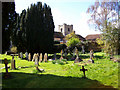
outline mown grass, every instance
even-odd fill
[[[105,53],[98,52],[100,53],[94,53],[95,58],[94,59],[95,63],[93,64],[88,64],[84,65],[89,58],[89,54],[80,54],[80,56],[84,61],[80,63],[74,64],[74,61],[68,60],[68,64],[63,65],[57,64],[53,64],[52,61],[48,61],[47,63],[41,62],[39,68],[46,70],[42,73],[35,73],[34,71],[36,70],[35,65],[35,63],[31,61],[30,62],[26,60],[22,60],[16,57],[15,56],[16,64],[16,70],[11,70],[10,67],[8,71],[9,71],[12,77],[8,79],[2,79],[2,87],[5,88],[118,88],[118,73],[119,75],[118,70],[118,62],[114,63],[114,62],[109,60],[109,58],[105,56]],[[12,57],[8,55],[2,54],[1,56],[0,54],[0,59],[3,61],[5,57],[6,58],[8,59],[8,65],[11,66],[11,61]],[[87,70],[88,68],[88,71],[86,71],[86,77],[88,78],[82,78],[83,76],[83,72],[80,71],[80,70],[83,64]],[[3,74],[5,71],[5,69],[0,69]],[[1,63],[0,64],[3,68],[4,66],[3,62]]]

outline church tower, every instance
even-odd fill
[[[58,31],[61,32],[65,37],[68,33],[69,35],[73,30],[73,25],[68,25],[64,23],[63,25],[58,25]]]

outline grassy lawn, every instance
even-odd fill
[[[84,73],[79,70],[81,69],[83,64],[88,60],[89,60],[89,54],[80,54],[80,56],[84,61],[80,63],[74,64],[74,61],[68,60],[68,64],[63,65],[57,64],[53,64],[52,61],[48,61],[47,63],[41,62],[43,63],[38,63],[40,64],[39,68],[46,70],[42,73],[40,73],[36,72],[35,63],[35,62],[24,60],[18,59],[20,58],[15,57],[16,63],[16,70],[12,70],[9,68],[8,70],[10,73],[12,77],[8,79],[2,79],[2,87],[5,88],[118,88],[118,62],[115,63],[107,58],[104,53],[98,52],[100,53],[94,53],[95,57],[94,59],[95,63],[93,64],[87,63],[87,64],[83,66],[89,71],[86,71],[86,77],[88,78],[82,78]],[[3,62],[0,62],[1,67],[4,67],[3,60],[5,58],[9,59],[8,60],[8,65],[11,66],[11,61],[12,57],[8,55],[3,54],[1,55],[0,56],[0,60]],[[3,74],[5,71],[5,69],[0,69],[0,70]]]

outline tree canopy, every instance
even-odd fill
[[[9,50],[12,33],[13,28],[14,30],[15,25],[14,24],[16,20],[16,15],[17,15],[15,11],[15,3],[13,2],[2,2],[2,53],[3,53],[8,50]]]
[[[51,9],[47,4],[42,5],[41,1],[36,4],[31,4],[30,9],[29,6],[27,10],[23,10],[21,14],[20,13],[20,17],[18,14],[16,25],[16,30],[14,32],[14,45],[17,46],[18,51],[20,52],[20,51],[24,52],[27,51],[31,53],[37,53],[41,52],[43,53],[48,52],[52,49],[54,41],[53,35],[54,31],[54,25],[53,18],[52,14]]]
[[[120,29],[118,27],[118,4],[117,0],[115,1],[117,2],[112,2],[112,0],[108,0],[109,1],[105,2],[106,0],[99,0],[101,1],[96,0],[96,2],[88,8],[87,13],[88,13],[92,16],[91,17],[88,21],[90,25],[91,24],[95,25],[95,27],[96,29],[101,31],[102,32],[102,36],[104,43],[104,51],[107,53],[117,54],[118,50],[119,47],[120,49],[120,41],[118,36],[120,33]]]

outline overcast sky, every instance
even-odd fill
[[[16,11],[17,13],[21,13],[23,9],[27,9],[29,5],[30,6],[33,3],[35,3],[39,1],[43,3],[43,4],[45,3],[51,7],[53,18],[55,26],[55,31],[58,31],[58,25],[63,25],[61,24],[65,23],[69,25],[73,24],[73,28],[77,35],[78,34],[79,34],[83,36],[84,37],[89,34],[97,34],[101,33],[99,31],[95,31],[94,28],[89,27],[88,22],[87,24],[87,20],[91,17],[90,16],[86,14],[87,8],[94,3],[94,0],[83,0],[85,1],[81,0],[15,0],[16,7]]]

